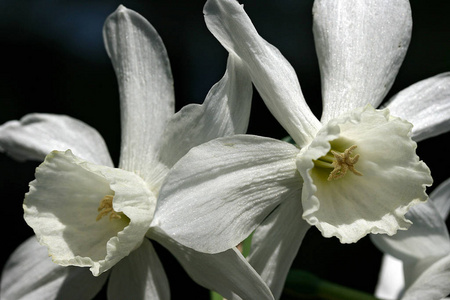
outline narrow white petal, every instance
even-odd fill
[[[237,135],[233,137],[219,138],[194,148],[173,167],[161,189],[152,226],[165,232],[178,242],[201,252],[215,253],[223,251],[235,246],[247,237],[272,210],[287,197],[292,195],[292,190],[298,190],[301,186],[301,179],[295,169],[295,159],[298,149],[291,144],[271,139],[253,136]]]
[[[166,129],[163,139],[163,143],[160,152],[161,160],[170,168],[183,156],[192,148],[215,138],[237,134],[245,133],[247,129],[250,113],[252,94],[252,86],[250,78],[245,67],[240,59],[233,54],[230,54],[225,75],[219,82],[212,87],[202,105],[194,104],[190,104],[184,107],[171,118]]]
[[[418,82],[403,90],[390,99],[387,105],[393,115],[406,119],[414,125],[413,130],[413,139],[419,141],[441,134],[450,130],[450,73],[443,73]]]
[[[313,30],[322,78],[323,112],[322,119],[323,123],[344,113],[358,107],[364,106],[369,103],[376,107],[380,104],[392,85],[405,55],[410,41],[412,26],[411,10],[408,0],[372,0],[368,1],[350,0],[333,1],[319,0],[314,2],[313,12],[314,20]]]
[[[146,169],[153,158],[160,139],[167,121],[174,112],[174,100],[173,81],[168,58],[165,48],[158,34],[148,21],[137,13],[120,5],[117,10],[106,19],[103,32],[106,49],[112,61],[118,80],[121,104],[122,138],[121,156],[120,167],[129,170],[138,171],[145,174]]]
[[[382,260],[382,264],[377,285],[375,289],[375,296],[380,299],[391,300],[397,299],[401,292],[404,286],[403,262],[389,255],[384,255]]]
[[[310,226],[307,222],[302,219],[303,212],[300,199],[301,195],[300,191],[296,190],[287,200],[279,205],[262,223],[253,234],[250,254],[248,258],[249,262],[261,276],[263,280],[267,283],[276,299],[280,298],[287,274],[296,255],[303,239]]]
[[[269,288],[236,248],[230,249],[220,253],[214,254],[200,253],[181,245],[165,235],[155,233],[150,236],[165,247],[174,255],[194,281],[203,286],[219,293],[227,299],[241,299],[236,297],[236,294],[243,299],[255,300],[274,299]]]
[[[65,152],[52,152],[36,170],[36,180],[30,183],[30,191],[26,194],[24,202],[25,220],[34,230],[40,243],[47,246],[54,261],[62,265],[90,266],[93,274],[97,276],[111,267],[128,254],[140,244],[151,222],[156,200],[144,181],[133,173],[118,169],[95,165],[75,157],[69,150]],[[100,209],[101,204],[108,203],[105,199],[109,199],[113,212]],[[124,213],[118,217],[116,213]]]
[[[411,300],[422,299],[439,300],[447,296],[450,292],[450,253],[434,263],[423,271],[421,265],[417,266],[419,270],[416,272],[417,278],[406,290],[401,300]]]
[[[440,215],[443,220],[446,220],[448,216],[450,209],[450,178],[449,178],[438,186],[433,191],[430,195],[430,199],[432,199],[433,203]]]
[[[34,235],[18,247],[8,260],[2,272],[1,285],[1,299],[8,300],[60,299],[89,299],[94,297],[102,287],[108,277],[106,273],[98,277],[94,277],[88,270],[83,268],[63,267],[52,262],[48,255],[47,249],[38,243]]]
[[[43,161],[46,155],[54,150],[59,150],[63,151],[70,149],[78,156],[88,161],[99,164],[109,166],[113,166],[113,164],[103,138],[95,129],[84,123],[68,116],[51,114],[33,113],[25,116],[18,121],[10,121],[0,126],[0,151],[5,153],[20,161],[31,160]]]
[[[299,145],[304,146],[311,141],[320,126],[319,122],[305,102],[295,71],[289,63],[275,47],[265,41],[257,32],[242,6],[235,0],[208,0],[204,8],[205,20],[209,29],[213,34],[230,53],[234,53],[241,58],[248,68],[253,82],[255,86],[271,112]]]
[[[170,299],[170,291],[168,281],[161,263],[150,241],[145,239],[141,246],[132,252],[127,257],[122,260],[112,269],[110,279],[108,285],[108,299],[112,300],[133,299]]]
[[[311,225],[315,225],[325,237],[337,236],[343,244],[354,242],[369,233],[384,233],[392,235],[399,229],[407,229],[410,224],[404,216],[410,206],[427,200],[426,187],[431,185],[432,179],[428,167],[420,160],[415,151],[417,146],[410,136],[412,124],[391,116],[388,110],[376,110],[368,105],[332,120],[321,129],[312,144],[298,154],[297,165],[304,182],[302,193],[302,200],[304,212],[303,216]],[[349,170],[342,178],[330,178],[334,167],[328,158],[330,148],[341,153],[354,146],[352,155],[356,160],[354,167],[360,174],[355,174]],[[336,163],[335,156],[332,163]]]

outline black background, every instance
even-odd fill
[[[120,136],[119,102],[116,78],[103,46],[101,31],[104,20],[121,3],[138,12],[151,22],[163,39],[168,52],[174,78],[177,110],[191,102],[202,102],[210,87],[221,78],[225,69],[227,53],[205,27],[202,10],[205,1],[193,0],[102,1],[97,0],[71,1],[36,1],[2,0],[0,4],[0,51],[2,60],[0,70],[0,124],[12,119],[18,119],[30,112],[45,112],[69,115],[85,122],[98,130],[104,138],[114,161],[118,163]],[[311,10],[313,0],[260,0],[241,2],[261,35],[280,50],[296,70],[305,97],[317,117],[321,112],[320,80],[311,27],[312,21]],[[342,246],[336,238],[325,239],[313,228],[307,234],[294,265],[333,282],[372,293],[377,279],[381,254],[366,237],[356,244]],[[450,1],[415,1],[411,2],[413,14],[413,36],[405,61],[387,98],[418,81],[450,70]],[[2,246],[1,267],[18,245],[34,233],[23,221],[22,200],[33,177],[37,162],[19,163],[0,153],[0,178]],[[435,184],[429,191],[450,176],[450,163],[448,159],[450,133],[419,142],[418,153],[431,169]],[[186,298],[207,299],[208,292],[191,281],[166,249],[156,246],[169,278],[173,299]],[[286,132],[270,114],[255,91],[249,133],[277,138],[286,137]],[[100,294],[97,299],[102,299],[105,294]]]

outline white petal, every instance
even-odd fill
[[[184,107],[170,119],[165,130],[158,154],[159,164],[147,172],[153,175],[145,179],[152,183],[154,190],[158,191],[167,173],[172,166],[193,147],[209,141],[215,138],[246,132],[249,120],[252,95],[252,85],[248,74],[240,59],[234,55],[231,54],[228,59],[227,70],[223,78],[215,85],[211,89],[202,105],[196,104],[190,104]]]
[[[302,219],[302,210],[300,198],[300,191],[295,191],[288,200],[280,204],[262,223],[256,230],[252,237],[251,251],[248,260],[249,262],[261,276],[271,289],[276,299],[280,298],[287,274],[302,242],[303,238],[310,226],[307,222]]]
[[[434,263],[424,271],[417,272],[417,278],[407,290],[401,299],[404,300],[410,300],[423,299],[438,300],[447,296],[450,292],[450,255],[447,255]]]
[[[252,86],[250,78],[242,62],[237,56],[230,54],[225,75],[219,82],[212,87],[202,105],[194,104],[190,104],[184,107],[170,119],[164,135],[163,142],[160,152],[162,162],[170,168],[183,156],[192,148],[215,138],[236,134],[245,133],[247,129],[250,113],[252,94]]]
[[[118,263],[112,270],[110,279],[108,285],[108,299],[112,300],[131,299],[170,299],[170,291],[168,281],[161,263],[150,241],[145,239],[141,246],[132,252],[125,258]]]
[[[24,202],[25,220],[34,230],[40,243],[47,246],[50,254],[55,262],[62,265],[91,266],[91,270],[96,276],[110,268],[121,259],[126,256],[141,243],[151,222],[155,206],[156,200],[142,179],[133,173],[122,170],[91,164],[76,157],[69,150],[65,152],[55,151],[48,155],[45,161],[36,170],[36,180],[30,183],[30,191],[26,194]],[[97,210],[107,195],[112,197],[112,204],[114,211],[123,213],[120,219],[111,219],[106,216],[97,221],[99,214]]]
[[[403,262],[389,255],[383,255],[382,263],[378,281],[375,291],[375,296],[381,299],[390,300],[397,299],[401,292],[404,286],[403,266]]]
[[[19,121],[10,121],[0,126],[0,152],[6,152],[7,154],[20,161],[31,160],[43,161],[46,155],[54,150],[65,150],[70,149],[78,156],[91,162],[108,166],[113,166],[108,150],[103,139],[95,129],[84,123],[68,116],[48,114],[35,113],[26,115]]]
[[[5,266],[3,270],[1,282],[1,298],[5,300],[14,300],[55,299],[89,299],[94,297],[102,287],[108,277],[106,273],[99,277],[95,277],[86,269],[82,268],[62,267],[52,262],[48,255],[47,249],[38,243],[34,235],[17,248],[11,256]]]
[[[430,195],[430,199],[432,199],[433,203],[440,215],[443,220],[446,220],[448,216],[450,209],[450,178],[449,178],[438,186],[433,191]]]
[[[371,235],[372,240],[382,251],[402,260],[404,263],[413,263],[419,260],[434,256],[441,256],[450,253],[450,241],[448,232],[444,220],[440,217],[439,213],[435,208],[431,201],[412,207],[409,211],[406,216],[413,223],[407,231],[400,231],[396,234],[392,236],[380,235]]]
[[[117,10],[107,18],[103,31],[106,49],[111,59],[118,79],[121,103],[122,141],[120,166],[125,169],[145,173],[150,161],[152,160],[167,121],[174,112],[174,100],[173,81],[168,58],[165,48],[158,34],[148,21],[137,13],[120,5]]]
[[[393,115],[404,118],[413,124],[413,139],[419,141],[441,134],[450,130],[450,73],[443,73],[433,77],[420,81],[403,90],[390,99],[387,105]]]
[[[313,30],[322,78],[323,111],[322,120],[323,124],[346,112],[365,105],[369,103],[376,107],[380,104],[392,85],[405,55],[410,41],[412,26],[411,10],[408,0],[377,0],[363,1],[355,0],[335,1],[319,0],[314,2],[313,12],[314,20]]]
[[[174,255],[194,281],[203,286],[219,293],[227,299],[235,299],[236,294],[243,299],[273,299],[272,295],[268,287],[236,248],[230,249],[218,254],[209,254],[197,252],[181,245],[167,236],[155,233],[150,236],[165,247]]]
[[[247,237],[274,208],[287,197],[292,195],[291,190],[301,189],[301,179],[295,169],[295,159],[298,149],[291,144],[271,139],[253,136],[238,135],[233,137],[219,138],[194,148],[172,168],[160,192],[152,226],[165,232],[178,242],[200,252],[215,253],[223,251],[235,246]]]
[[[305,102],[297,77],[293,68],[276,48],[265,41],[257,32],[241,5],[236,0],[208,0],[204,8],[205,20],[209,29],[219,41],[230,53],[234,53],[241,58],[248,68],[253,82],[255,86],[271,112],[299,145],[304,146],[311,141],[320,126],[319,122]]]
[[[368,106],[353,111],[331,121],[321,129],[312,144],[298,155],[297,164],[299,171],[304,180],[302,199],[304,212],[303,217],[312,225],[316,225],[325,237],[337,236],[343,244],[354,242],[369,233],[385,233],[392,235],[399,229],[406,229],[410,223],[403,217],[409,207],[427,199],[425,188],[433,183],[429,169],[415,154],[416,143],[411,140],[410,133],[412,125],[398,118],[390,116],[388,110],[377,111]],[[361,155],[354,168],[363,175],[359,176],[349,171],[342,179],[327,180],[333,169],[319,167],[312,161],[321,159],[330,151],[331,141],[335,150],[342,152],[354,145],[358,146],[352,155]]]

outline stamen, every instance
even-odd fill
[[[112,204],[113,196],[111,195],[107,195],[103,197],[98,208],[99,215],[98,213],[96,220],[97,222],[105,216],[109,214],[109,220],[116,219],[121,219],[121,215],[123,215],[123,213],[114,211]]]
[[[356,175],[360,176],[364,175],[355,169],[354,165],[357,163],[360,156],[358,154],[352,157],[350,156],[353,150],[358,146],[354,145],[347,149],[342,153],[337,152],[333,150],[330,151],[334,156],[335,159],[332,164],[334,169],[330,174],[327,181],[335,180],[339,179],[345,176],[348,170],[349,170]]]

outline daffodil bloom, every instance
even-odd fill
[[[315,1],[313,10],[314,22],[313,29],[322,77],[323,114],[320,120],[315,117],[306,103],[294,70],[277,49],[260,37],[241,5],[236,0],[208,0],[204,9],[207,26],[229,53],[240,57],[248,69],[253,82],[269,109],[294,140],[297,146],[264,137],[241,135],[217,139],[194,148],[174,166],[161,190],[153,223],[160,224],[159,229],[171,234],[175,240],[198,251],[216,253],[240,242],[254,231],[249,260],[270,286],[275,297],[279,297],[287,272],[307,230],[313,224],[327,237],[336,236],[344,243],[355,242],[369,233],[394,234],[400,229],[407,229],[411,224],[404,216],[410,207],[428,199],[425,190],[432,182],[429,170],[415,153],[416,141],[447,131],[450,118],[449,92],[450,88],[449,74],[438,75],[413,85],[397,95],[385,109],[376,110],[392,85],[405,54],[410,40],[412,22],[409,1],[383,1]],[[197,216],[189,216],[183,209],[184,202],[189,202]],[[188,222],[185,227],[171,221],[182,219]]]
[[[108,298],[113,299],[168,299],[170,295],[166,276],[150,240],[156,240],[172,253],[195,281],[230,298],[236,295],[248,299],[273,299],[270,290],[239,252],[232,247],[217,255],[196,252],[179,244],[159,230],[156,224],[151,227],[160,188],[169,170],[190,148],[217,137],[245,132],[248,122],[252,90],[250,78],[238,57],[230,55],[225,76],[213,87],[202,105],[191,104],[174,115],[174,96],[172,76],[166,50],[159,36],[150,23],[137,13],[121,6],[105,21],[104,32],[105,45],[118,79],[121,103],[122,139],[119,168],[114,168],[103,139],[95,130],[82,122],[66,116],[43,114],[28,115],[19,121],[10,121],[0,127],[0,149],[18,159],[46,159],[36,170],[36,179],[30,183],[30,189],[24,200],[25,221],[32,227],[41,246],[33,238],[27,241],[12,255],[3,272],[1,287],[4,299],[91,299],[109,277]],[[82,283],[83,295],[77,290]],[[65,268],[60,266],[77,266]]]
[[[413,223],[408,231],[403,231],[393,236],[377,235],[371,235],[373,241],[385,254],[376,293],[381,299],[398,299],[407,300],[420,299],[441,300],[450,293],[450,238],[445,222],[449,212],[450,204],[450,180],[447,180],[436,188],[430,195],[431,201],[414,207],[406,214]]]

